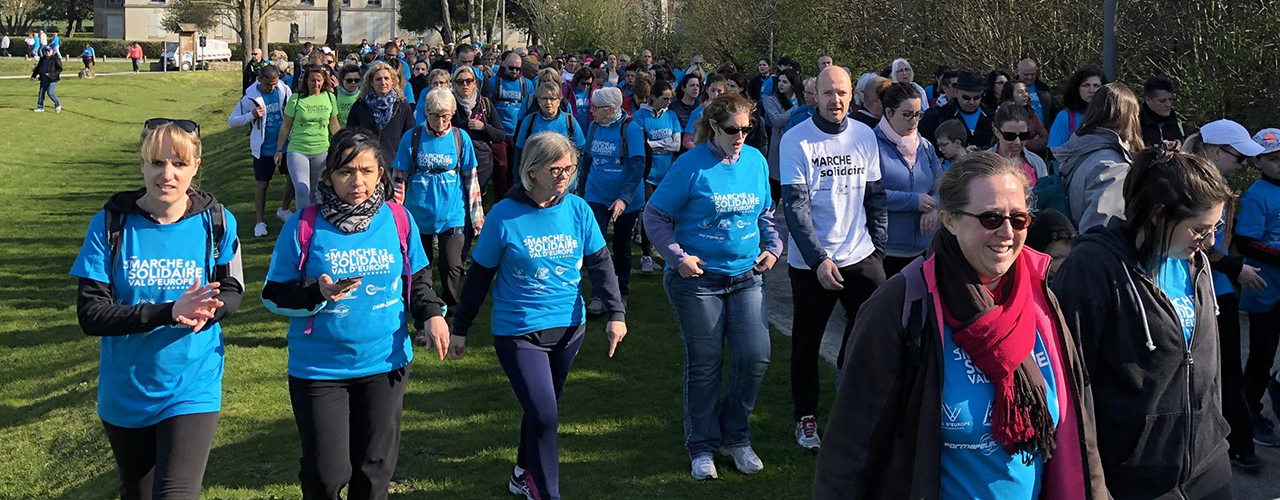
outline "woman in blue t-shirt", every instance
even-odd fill
[[[470,231],[473,236],[478,235],[485,219],[476,168],[477,162],[471,138],[466,132],[450,125],[458,105],[454,95],[446,88],[437,88],[428,93],[423,104],[427,123],[402,136],[393,166],[397,193],[403,193],[404,204],[415,217],[424,248],[439,247],[436,259],[442,285],[442,298],[449,309],[457,305],[463,267],[464,231]],[[417,339],[425,346],[426,339]],[[451,317],[453,312],[446,310],[446,314]]]
[[[1215,292],[1205,248],[1213,246],[1225,206],[1234,198],[1228,184],[1217,168],[1203,157],[1158,149],[1147,149],[1134,160],[1124,182],[1124,224],[1097,227],[1082,236],[1054,278],[1053,289],[1059,299],[1068,328],[1077,335],[1092,388],[1099,453],[1109,491],[1114,498],[1230,499],[1232,474],[1227,437],[1229,427],[1222,414],[1222,375]]]
[[[1070,327],[1071,314],[1064,316],[1046,282],[1052,258],[1023,245],[1032,221],[1029,180],[1015,162],[988,152],[972,152],[943,174],[938,186],[940,227],[932,242],[930,257],[916,260],[886,282],[861,308],[849,340],[836,403],[819,452],[814,499],[871,498],[932,498],[942,500],[1072,500],[1109,498],[1098,458],[1087,374]],[[1095,295],[1112,287],[1093,289]]]
[[[148,119],[142,136],[141,167],[145,187],[115,194],[92,220],[70,274],[79,278],[77,309],[78,321],[85,334],[101,338],[97,409],[119,470],[120,494],[125,499],[151,498],[152,492],[165,498],[197,499],[220,411],[225,352],[220,322],[236,311],[244,291],[235,218],[211,195],[191,186],[201,167],[201,143],[197,124],[188,120]]]
[[[783,246],[775,227],[766,159],[756,148],[743,147],[750,127],[754,104],[734,91],[709,101],[698,129],[697,145],[678,159],[652,196],[645,212],[645,228],[667,264],[663,284],[681,332],[685,352],[684,405],[685,444],[692,462],[692,477],[700,480],[718,477],[713,458],[714,451],[732,455],[736,468],[747,475],[759,472],[764,466],[751,447],[749,419],[769,360],[770,344],[763,292],[763,274],[775,264]],[[730,359],[730,382],[725,399],[721,402],[721,366],[727,340]]]
[[[512,164],[519,165],[523,149],[529,138],[543,132],[555,132],[567,137],[578,150],[582,151],[586,143],[582,128],[578,126],[577,120],[563,110],[561,90],[558,84],[553,81],[540,82],[532,96],[534,106],[533,111],[521,120],[515,133],[515,151]]]
[[[1105,85],[1109,82],[1101,67],[1094,66],[1085,66],[1076,71],[1064,86],[1063,109],[1057,113],[1051,124],[1047,146],[1051,148],[1055,148],[1067,142],[1070,138],[1080,127],[1084,120],[1084,116],[1094,95]]]
[[[583,300],[578,291],[585,270],[594,287],[607,302],[609,357],[626,334],[624,304],[604,239],[587,202],[568,192],[577,170],[578,149],[562,135],[548,132],[533,136],[526,143],[517,184],[492,208],[487,225],[479,236],[450,341],[450,357],[460,359],[465,355],[467,333],[491,289],[494,285],[491,326],[496,354],[524,411],[516,465],[507,487],[511,493],[537,499],[559,500],[558,403],[567,375],[585,336],[586,313]]]
[[[651,155],[645,176],[645,195],[647,200],[668,172],[674,160],[674,155],[680,151],[682,143],[681,137],[683,128],[675,112],[670,109],[673,101],[673,89],[668,81],[659,81],[651,86],[648,102],[642,105],[632,118],[643,128]],[[641,271],[646,274],[657,270],[652,255],[651,241],[643,230],[643,217],[639,222],[641,226]]]
[[[335,137],[317,186],[318,204],[299,211],[286,223],[277,240],[262,293],[263,302],[269,311],[290,317],[287,333],[289,392],[302,447],[300,480],[304,498],[335,498],[348,485],[347,499],[384,498],[397,461],[403,396],[413,354],[406,321],[411,315],[420,337],[429,334],[441,360],[447,348],[448,327],[441,315],[442,301],[432,292],[428,259],[414,230],[413,217],[403,207],[386,201],[393,189],[378,137],[364,130],[341,130]]]
[[[582,164],[582,172],[577,189],[591,207],[602,234],[607,233],[608,224],[613,223],[612,250],[614,268],[624,299],[629,293],[632,237],[636,222],[644,203],[642,180],[645,168],[645,135],[641,125],[625,116],[622,109],[623,97],[618,88],[605,88],[595,92],[591,105],[593,120],[587,132],[585,159]],[[587,307],[591,315],[601,314],[605,305],[598,293]]]

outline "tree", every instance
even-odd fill
[[[0,0],[0,27],[4,31],[15,35],[29,33],[37,18],[42,4],[37,0]]]
[[[413,32],[438,31],[441,35],[445,44],[453,44],[456,39],[452,26],[452,19],[456,18],[461,19],[466,15],[464,6],[455,2],[451,5],[450,0],[400,0],[399,5],[398,27],[402,29]]]
[[[342,0],[327,0],[327,28],[326,45],[335,46],[342,43],[341,6]]]
[[[93,10],[93,0],[38,0],[40,5],[37,16],[42,19],[66,21],[67,25],[65,32],[67,36],[81,28],[83,20],[92,18]]]
[[[162,27],[168,32],[178,32],[180,24],[194,24],[200,31],[208,31],[219,25],[222,18],[227,17],[227,12],[223,6],[200,0],[171,0],[162,19]]]

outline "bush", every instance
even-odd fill
[[[74,58],[78,57],[86,43],[92,44],[98,57],[125,58],[130,46],[135,42],[126,40],[97,38],[63,38],[61,42],[62,53]],[[160,41],[139,41],[145,57],[149,59],[157,59],[163,50],[164,42]]]
[[[271,51],[280,50],[285,51],[291,62],[303,48],[303,43],[289,44],[291,43],[268,43],[267,57]],[[246,59],[245,52],[241,43],[236,42],[229,44],[232,60],[237,60],[242,61]],[[351,53],[358,53],[359,48],[359,44],[340,44],[336,47],[340,59]],[[321,44],[314,44],[318,48]]]

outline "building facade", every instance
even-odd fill
[[[176,35],[165,30],[162,25],[167,6],[165,0],[94,0],[94,37],[143,41],[176,40]],[[393,36],[406,36],[397,27],[397,0],[343,0],[342,19],[343,43],[359,43],[361,39],[384,41]],[[327,13],[325,0],[282,0],[291,4],[277,10],[268,24],[268,43],[289,42],[295,29],[298,42],[324,42],[326,35]],[[230,42],[239,42],[237,32],[229,27],[221,25],[204,34],[210,38]]]

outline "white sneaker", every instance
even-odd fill
[[[799,446],[806,449],[815,451],[819,449],[821,442],[817,430],[817,420],[816,416],[811,415],[802,417],[796,425],[795,432],[796,441]]]
[[[38,108],[34,109],[34,112],[40,113],[46,111],[42,108]]]
[[[292,218],[293,212],[285,208],[279,208],[276,212],[277,217],[283,221],[287,221],[291,216]]]
[[[268,230],[265,222],[258,222],[253,229],[253,233],[255,237],[262,237],[268,235]]]
[[[55,113],[60,113],[62,109],[62,107],[60,106],[56,106],[55,109]]]
[[[656,268],[653,258],[647,255],[643,255],[645,256],[641,256],[641,269],[642,273],[648,274],[654,272]]]
[[[719,479],[712,454],[703,454],[697,456],[692,459],[691,472],[693,479],[701,481],[711,479]]]
[[[764,466],[759,456],[753,450],[749,445],[735,448],[720,448],[717,452],[723,455],[728,455],[732,457],[736,468],[743,474],[755,474],[763,470]]]
[[[524,471],[517,466],[513,471],[510,478],[509,478],[508,491],[511,494],[519,496],[525,496],[526,492],[526,484],[524,478]]]

